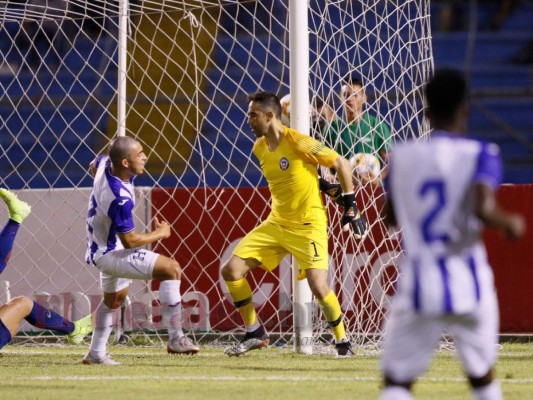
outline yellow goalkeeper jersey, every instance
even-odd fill
[[[270,151],[265,137],[260,138],[254,143],[253,152],[258,159],[264,175],[268,183],[272,199],[271,212],[267,219],[280,225],[304,228],[311,225],[327,224],[327,215],[319,189],[317,170],[318,164],[331,168],[339,154],[322,143],[308,136],[289,128],[285,127],[280,143],[274,151]]]

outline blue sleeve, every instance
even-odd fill
[[[106,155],[98,155],[94,160],[93,162],[94,168],[98,168],[99,165],[101,161],[105,156]]]
[[[127,233],[133,231],[134,229],[133,212],[132,214],[133,207],[133,203],[131,199],[127,197],[122,197],[114,200],[111,204],[108,212],[108,216],[110,217],[115,231],[120,234]]]
[[[483,143],[482,141],[480,151],[478,155],[478,159],[475,173],[474,174],[473,181],[477,183],[483,183],[488,185],[493,188],[495,188],[502,182],[502,164],[499,147],[492,143]]]

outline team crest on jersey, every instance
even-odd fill
[[[289,166],[289,162],[287,158],[283,157],[280,160],[279,165],[281,170],[287,170]]]

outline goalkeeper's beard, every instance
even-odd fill
[[[256,138],[260,138],[264,136],[265,134],[265,133],[260,131],[255,128],[251,127],[253,128],[251,128],[253,133],[256,137]]]

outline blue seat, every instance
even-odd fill
[[[90,118],[90,108],[85,108],[82,113],[76,106],[68,106],[56,107],[52,105],[42,106],[37,109],[30,105],[17,107],[17,115],[6,118],[9,108],[0,106],[0,114],[6,122],[7,130],[12,135],[0,135],[0,142],[8,158],[20,176],[32,187],[70,187],[85,178],[88,164],[94,157],[94,135],[91,135],[95,128]],[[9,171],[2,171],[3,176],[9,176]]]
[[[488,99],[474,100],[470,108],[470,128],[477,131],[488,130],[492,130],[503,122],[511,127],[519,130],[530,131],[533,124],[533,113],[531,113],[532,102],[527,98],[490,98]]]
[[[479,32],[477,35],[472,58],[476,64],[481,66],[494,65],[508,61],[520,49],[522,45],[531,35],[524,33],[520,34],[514,33],[501,33]],[[433,52],[436,66],[444,66],[451,63],[463,63],[467,56],[468,36],[468,32],[457,32],[453,33],[437,33],[433,35]]]
[[[533,3],[530,1],[526,1],[519,5],[514,11],[503,23],[500,30],[516,32],[532,31],[533,11]]]

